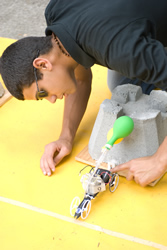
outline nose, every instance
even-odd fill
[[[55,95],[51,95],[53,96],[49,96],[45,98],[51,103],[55,103],[57,99],[57,96]]]

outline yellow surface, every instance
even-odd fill
[[[87,111],[78,130],[73,151],[56,169],[55,173],[50,177],[43,176],[39,166],[40,158],[44,150],[44,145],[57,139],[61,130],[61,126],[63,107],[63,101],[58,101],[53,105],[46,101],[19,101],[13,98],[0,108],[0,212],[0,250],[46,250],[73,249],[88,250],[101,249],[105,250],[110,249],[146,250],[153,249],[166,249],[167,243],[167,175],[165,175],[155,187],[149,187],[143,188],[132,182],[128,182],[124,177],[120,178],[120,182],[117,190],[112,195],[108,190],[100,194],[97,198],[92,201],[92,206],[91,211],[86,221],[75,221],[70,215],[70,205],[73,198],[78,195],[82,200],[84,193],[80,181],[79,172],[85,165],[75,161],[75,156],[87,145],[100,104],[103,100],[111,96],[106,83],[106,77],[107,71],[104,67],[94,66],[93,71],[94,75],[92,92]],[[6,46],[10,44],[12,40],[0,38],[0,53],[4,50]]]

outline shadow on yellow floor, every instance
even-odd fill
[[[112,195],[108,190],[100,194],[96,199],[92,201],[92,209],[86,221],[75,221],[70,215],[70,205],[73,198],[78,195],[82,200],[84,192],[81,185],[78,173],[85,165],[75,161],[75,157],[88,143],[96,116],[101,102],[105,99],[110,97],[110,93],[107,87],[106,81],[107,69],[95,65],[92,69],[94,74],[92,94],[89,103],[87,111],[76,136],[74,148],[72,154],[63,161],[56,169],[55,173],[50,177],[45,177],[41,172],[39,165],[40,158],[44,150],[44,146],[48,143],[57,139],[61,129],[63,106],[63,101],[58,101],[53,105],[46,101],[19,101],[13,98],[2,107],[0,109],[0,213],[0,250],[46,250],[73,249],[88,250],[101,249],[105,250],[110,249],[116,250],[121,249],[135,250],[166,249],[167,243],[167,239],[166,235],[167,229],[167,175],[163,177],[159,183],[154,187],[149,187],[143,188],[132,182],[128,182],[124,177],[120,178],[120,182],[117,190]],[[0,53],[13,41],[8,39],[0,38]]]

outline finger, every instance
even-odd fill
[[[130,181],[134,180],[134,175],[130,172],[129,171],[126,177],[127,180]]]
[[[43,159],[41,157],[40,163],[40,167],[44,175],[46,175],[47,174],[45,169]]]
[[[54,173],[55,169],[55,163],[53,159],[54,158],[49,158],[47,162],[48,162],[48,166]]]
[[[65,151],[66,150],[60,150],[60,151],[54,158],[54,162],[56,166],[67,154]]]
[[[114,173],[125,170],[129,169],[129,168],[128,164],[124,163],[126,164],[121,164],[117,166],[112,169],[111,170],[112,173]]]
[[[144,177],[139,179],[139,182],[138,182],[140,186],[145,187],[149,184],[152,183],[152,182],[149,177],[145,177],[144,175]],[[154,179],[154,181],[155,181],[155,180]]]
[[[41,168],[44,175],[52,176],[51,175],[51,171],[47,162],[47,160],[42,158],[41,161]]]
[[[45,161],[45,163],[44,167],[46,172],[48,176],[51,176],[51,169],[50,169],[47,161]]]
[[[133,175],[133,180],[138,184],[140,184],[140,182],[138,178],[134,176]]]

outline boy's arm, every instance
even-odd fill
[[[91,87],[92,77],[91,69],[86,69],[80,65],[75,69],[75,76],[77,84],[77,89],[75,93],[68,95],[65,99],[64,115],[63,120],[62,130],[60,136],[58,140],[49,144],[45,146],[45,151],[42,157],[40,162],[40,166],[44,174],[51,175],[51,170],[54,171],[57,164],[67,155],[71,153],[74,139],[77,130],[83,116],[85,112],[91,91]]]

